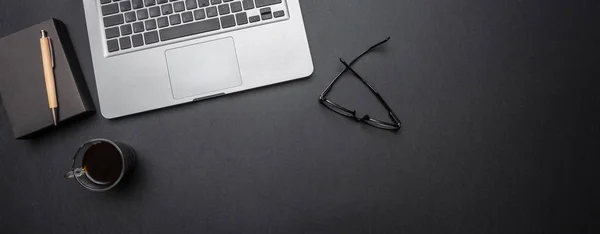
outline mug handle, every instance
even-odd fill
[[[81,151],[88,143],[89,142],[86,142],[82,144],[75,153],[72,160],[72,168],[74,168],[72,171],[68,171],[64,176],[65,179],[70,179],[77,178],[81,177],[85,173],[83,168],[75,168],[75,163],[77,157]]]
[[[64,176],[65,179],[72,179],[78,177],[80,177],[84,175],[84,171],[83,168],[77,168],[72,171],[67,172]]]

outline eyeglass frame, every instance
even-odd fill
[[[395,131],[400,130],[402,123],[392,109],[378,92],[361,76],[351,67],[355,63],[362,57],[374,49],[389,41],[391,38],[389,37],[384,40],[372,46],[350,62],[349,64],[341,58],[338,60],[346,67],[325,89],[321,94],[319,98],[319,102],[326,107],[336,113],[343,116],[369,125],[381,129]],[[363,84],[367,86],[380,102],[386,109],[393,123],[388,122],[375,119],[366,114],[360,118],[356,115],[356,110],[350,110],[324,97],[332,90],[334,84],[338,81],[341,76],[348,71],[349,71],[357,77]]]

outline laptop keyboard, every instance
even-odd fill
[[[252,26],[263,25],[271,22],[286,19],[286,11],[285,0],[111,0],[98,0],[101,4],[102,21],[104,26],[104,35],[106,42],[106,50],[111,54],[142,49],[171,42],[176,39],[193,36],[212,35],[216,33],[226,32]]]

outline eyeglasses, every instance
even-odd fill
[[[363,56],[374,49],[384,44],[390,40],[390,36],[384,40],[372,46],[349,63],[340,58],[340,62],[346,67],[327,87],[322,93],[319,98],[320,103],[334,112],[343,116],[369,125],[378,128],[386,130],[396,131],[401,128],[401,121],[382,97],[366,80],[355,71],[351,66]],[[327,94],[331,91],[334,85],[343,74],[348,71],[349,71],[365,85],[367,86],[380,102],[385,107],[392,122],[388,122],[372,118],[368,115],[364,115],[363,117],[358,117],[355,110],[350,110],[326,98]]]

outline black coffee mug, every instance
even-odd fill
[[[128,174],[132,171],[135,166],[136,160],[136,155],[133,149],[129,146],[120,142],[115,142],[105,139],[93,139],[84,143],[77,151],[74,157],[71,170],[65,174],[65,178],[72,179],[76,179],[80,185],[92,191],[100,192],[109,190],[113,188]]]

